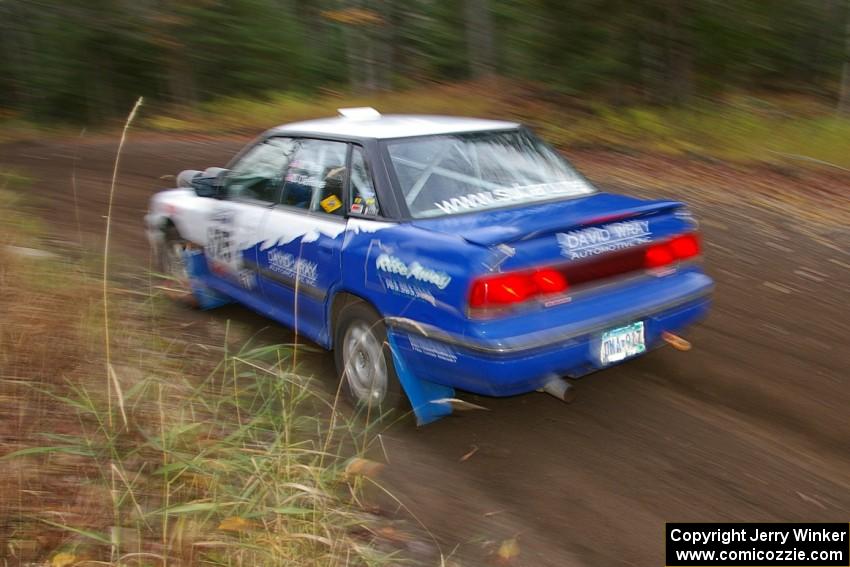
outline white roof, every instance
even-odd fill
[[[380,115],[375,116],[343,116],[299,122],[283,125],[273,129],[271,133],[282,134],[290,132],[323,134],[347,137],[384,139],[417,136],[517,128],[519,124],[511,122],[458,117],[429,115]]]

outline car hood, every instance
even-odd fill
[[[474,212],[431,219],[416,220],[411,224],[423,229],[450,234],[456,234],[468,241],[479,245],[488,246],[527,240],[559,232],[640,217],[648,216],[682,207],[681,202],[662,200],[645,200],[627,196],[607,193],[597,193],[590,196],[573,199],[491,211]]]

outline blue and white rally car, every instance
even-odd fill
[[[570,386],[564,377],[577,377],[644,353],[706,315],[714,282],[699,267],[700,245],[695,222],[683,203],[642,199],[599,192],[551,148],[517,123],[437,116],[382,115],[371,109],[346,109],[338,117],[295,123],[269,130],[237,155],[226,169],[181,172],[177,188],[155,194],[146,219],[149,237],[164,270],[177,277],[187,275],[201,303],[220,296],[242,303],[333,351],[343,386],[355,402],[371,407],[391,407],[408,397],[421,423],[450,412],[454,388],[490,396],[508,396],[542,389],[564,398]]]

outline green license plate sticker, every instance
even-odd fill
[[[606,365],[621,361],[627,358],[641,354],[646,351],[644,327],[644,322],[640,321],[621,327],[605,331],[601,335],[599,358],[602,365]]]

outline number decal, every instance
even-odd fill
[[[243,264],[243,250],[241,250],[235,226],[233,213],[226,210],[215,212],[210,218],[210,224],[207,229],[207,240],[205,252],[210,270],[220,276],[228,279],[249,290],[256,288],[256,276],[251,269],[246,269]]]
[[[223,228],[219,226],[212,226],[208,228],[208,235],[206,251],[208,256],[215,261],[227,264],[231,263],[233,255],[233,232],[228,228]]]
[[[228,275],[236,278],[241,268],[241,256],[239,252],[236,237],[233,214],[228,210],[214,212],[210,219],[210,224],[207,229],[207,240],[205,251],[208,261],[212,270],[221,275]]]

